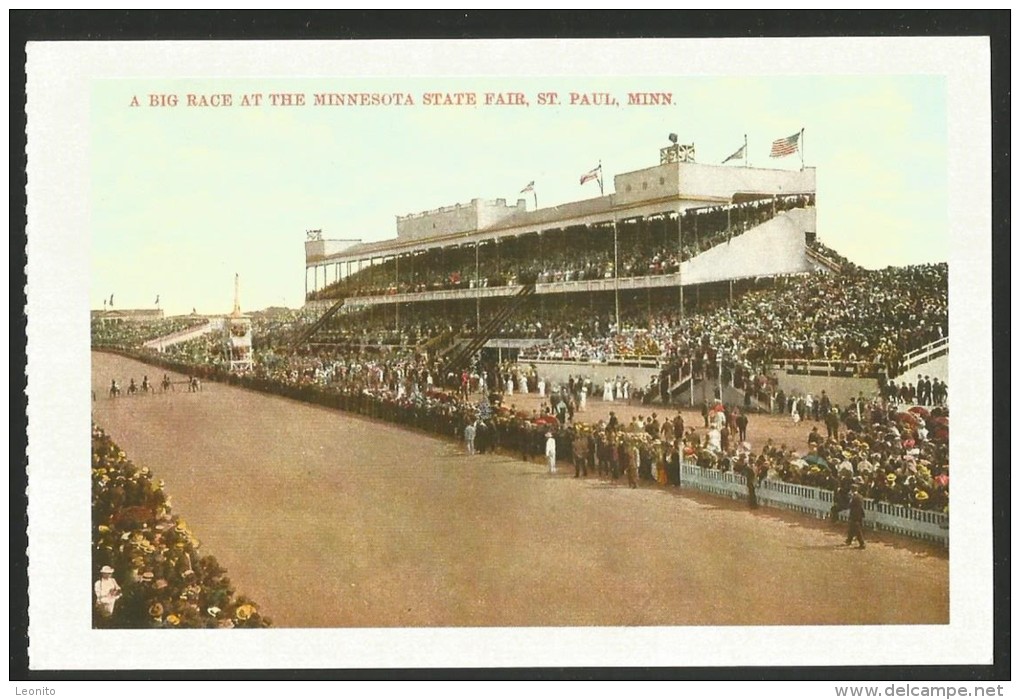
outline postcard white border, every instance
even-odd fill
[[[472,667],[985,664],[992,662],[991,431],[983,424],[991,391],[991,210],[989,41],[981,38],[408,41],[400,42],[189,42],[31,43],[28,48],[28,304],[30,669]],[[83,468],[89,452],[89,117],[91,80],[108,78],[385,76],[389,77],[738,75],[827,74],[933,74],[947,77],[951,328],[960,350],[950,357],[950,376],[968,378],[953,385],[954,467],[950,625],[940,626],[818,627],[563,628],[204,631],[97,631],[90,629],[88,470]]]

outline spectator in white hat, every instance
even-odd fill
[[[107,565],[100,569],[101,578],[95,582],[94,588],[97,606],[104,617],[112,616],[115,605],[121,594],[121,588],[117,582],[113,577],[114,569]]]

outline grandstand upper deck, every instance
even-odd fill
[[[610,224],[621,221],[680,214],[687,210],[791,194],[815,194],[815,168],[797,171],[673,162],[620,174],[614,177],[614,192],[598,197],[527,211],[525,200],[519,199],[512,206],[503,199],[489,200],[474,199],[469,202],[396,218],[397,238],[339,246],[322,245],[310,252],[306,245],[306,287],[309,269],[313,272],[312,291],[391,258],[438,249],[544,232]]]
[[[805,243],[815,239],[815,209],[811,195],[790,195],[761,201],[686,210],[683,214],[621,220],[617,225],[582,227],[543,234],[531,234],[385,258],[373,265],[357,269],[309,295],[309,299],[344,298],[363,304],[423,301],[430,299],[503,296],[514,293],[509,288],[537,281],[540,295],[583,288],[593,292],[602,289],[640,287],[671,287],[731,279],[805,272],[818,266],[807,257]]]

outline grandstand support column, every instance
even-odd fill
[[[679,293],[680,319],[684,318],[684,294],[682,274],[682,264],[683,260],[682,253],[682,219],[680,210],[678,207],[677,212],[678,244],[678,261],[679,259],[677,274]]]
[[[718,353],[717,374],[718,389],[719,395],[719,399],[722,400],[723,396],[722,368],[723,364],[723,357],[722,352]]]
[[[308,300],[308,274],[307,276],[308,269],[306,265],[304,280],[304,291],[305,295],[304,298],[307,303]]]
[[[615,316],[617,333],[619,333],[621,328],[620,323],[619,288],[619,278],[618,235],[617,220],[615,214],[612,221],[613,228],[614,248],[614,285],[615,307]]]
[[[476,333],[480,332],[481,325],[480,322],[480,294],[478,290],[480,289],[479,264],[479,241],[475,240],[475,280],[474,285],[475,289],[476,313]]]

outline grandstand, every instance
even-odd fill
[[[423,351],[443,360],[440,382],[459,376],[462,369],[519,360],[533,364],[552,383],[580,373],[599,381],[622,377],[653,400],[691,405],[712,396],[741,402],[750,377],[768,373],[775,389],[804,392],[823,382],[842,401],[875,393],[884,381],[901,373],[900,356],[947,337],[944,268],[903,268],[889,275],[861,270],[817,239],[815,169],[792,171],[665,161],[656,166],[614,176],[615,191],[596,198],[528,211],[524,201],[482,200],[396,217],[397,238],[374,242],[324,240],[319,233],[305,244],[306,311],[319,313],[319,319],[292,338],[291,349],[382,348]],[[714,331],[714,325],[729,329],[758,325],[754,314],[771,313],[774,304],[795,305],[798,298],[836,298],[857,311],[827,320],[790,319],[816,328],[754,330],[751,344]],[[885,328],[882,316],[897,315],[899,307],[868,298],[868,287],[889,284],[921,311]],[[933,332],[922,338],[908,326],[922,317]],[[933,305],[914,298],[915,292],[943,290]],[[764,393],[750,398],[760,409],[767,400]],[[792,336],[779,343],[772,335],[786,332]],[[849,280],[834,285],[826,277]]]
[[[479,200],[396,218],[397,238],[378,242],[332,241],[317,236],[305,243],[306,305],[325,311],[320,322],[297,338],[297,345],[359,344],[414,345],[446,333],[447,341],[432,350],[445,355],[471,344],[503,359],[549,339],[540,332],[515,332],[513,315],[501,310],[529,284],[535,284],[533,303],[540,317],[560,315],[563,308],[582,308],[607,317],[608,325],[618,329],[630,311],[643,308],[648,315],[665,303],[682,314],[717,299],[730,300],[776,276],[840,269],[840,262],[816,241],[814,168],[795,171],[671,162],[614,176],[615,192],[595,198],[528,211],[522,198],[515,203]],[[394,331],[381,337],[353,339],[350,332],[381,325]],[[442,318],[437,328],[418,329],[422,319]],[[497,316],[505,321],[498,327],[485,322]]]

